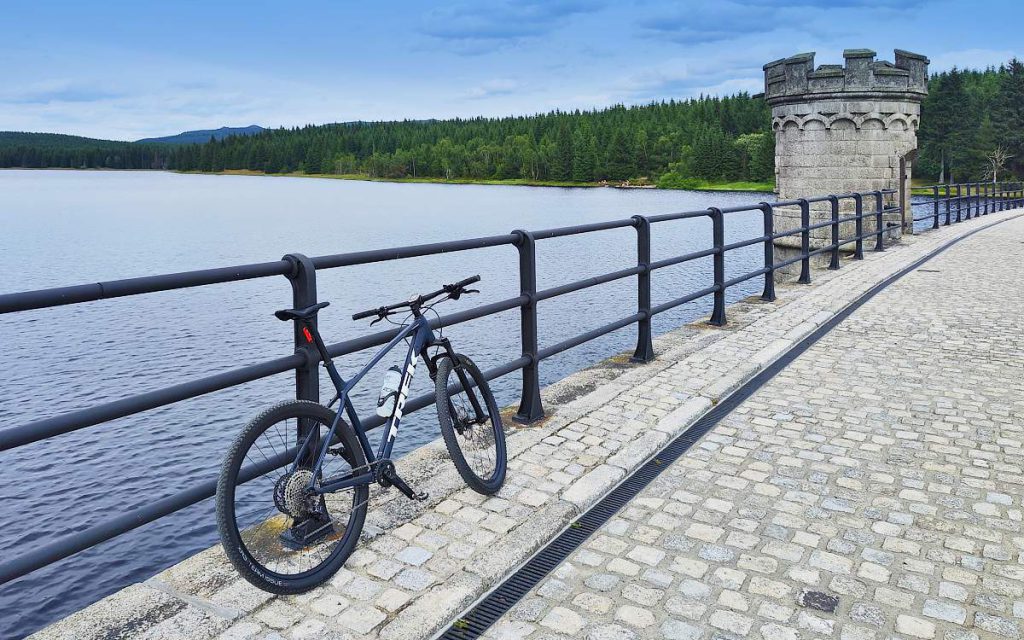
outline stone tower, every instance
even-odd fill
[[[929,59],[921,55],[900,50],[895,50],[895,63],[875,60],[876,52],[866,49],[844,50],[845,65],[814,65],[814,53],[799,54],[764,65],[765,99],[772,109],[772,125],[776,138],[776,184],[780,199],[793,199],[818,195],[900,188],[901,176],[909,184],[910,166],[917,149],[916,131],[919,123],[920,105],[927,93]],[[799,227],[799,210],[779,209],[776,215],[776,231]],[[792,248],[800,246],[797,236],[778,240],[779,260],[794,256]],[[825,227],[812,233],[812,248],[828,244],[829,230]],[[812,208],[812,223],[829,218],[827,206]],[[851,223],[840,231],[843,237],[854,235]],[[865,219],[865,231],[874,230],[874,223]],[[892,214],[886,222],[899,222],[899,214]]]

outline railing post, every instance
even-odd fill
[[[302,323],[296,319],[293,324],[295,350],[304,354],[307,363],[295,370],[295,399],[319,402],[319,355],[314,347],[307,342],[302,331]],[[291,263],[292,269],[286,276],[290,282],[293,294],[293,308],[304,308],[317,303],[316,271],[311,259],[302,254],[293,253],[284,256],[283,259]],[[310,322],[316,327],[315,316]]]
[[[521,294],[527,297],[527,302],[521,308],[521,335],[522,355],[530,359],[522,371],[522,389],[519,409],[513,419],[517,422],[525,424],[531,423],[543,417],[544,413],[540,395],[539,374],[537,302],[536,265],[536,244],[532,233],[523,229],[511,232],[519,236],[516,245],[519,257],[519,270]]]
[[[994,204],[993,199],[993,185],[990,183],[986,183],[985,188],[984,215],[990,214],[989,213],[990,202]]]
[[[950,190],[950,186],[947,182],[945,185],[945,226],[949,226],[951,223],[951,205]]]
[[[876,203],[876,241],[874,251],[879,252],[884,251],[884,243],[883,236],[885,232],[883,214],[884,208],[883,195],[880,190],[874,192]]]
[[[759,204],[763,214],[763,226],[765,239],[764,244],[764,265],[766,272],[764,275],[764,287],[761,299],[765,301],[774,301],[776,297],[774,283],[774,240],[773,238],[774,232],[773,209],[770,203],[762,202]]]
[[[649,219],[640,215],[634,215],[633,219],[637,234],[637,263],[641,270],[637,276],[637,287],[638,311],[642,316],[638,323],[638,331],[637,344],[631,361],[645,363],[654,359],[654,352],[652,338],[651,295],[651,274],[650,270],[651,254],[651,225]]]
[[[955,222],[959,224],[962,220],[962,206],[963,202],[962,195],[962,185],[958,184],[954,186],[956,186],[956,196],[957,200],[956,217]]]
[[[972,212],[973,198],[971,190],[971,184],[966,182],[965,186],[966,208],[966,215],[965,220],[969,220],[972,219]]]
[[[829,269],[836,270],[840,268],[839,233],[839,201],[837,195],[828,195],[831,206],[831,240],[832,248]]]
[[[800,199],[799,204],[801,212],[801,269],[798,283],[807,284],[811,283],[810,272],[810,221],[809,204],[806,199]]]
[[[724,236],[724,217],[720,209],[716,207],[710,207],[708,211],[712,221],[713,243],[715,251],[713,255],[713,276],[716,289],[713,295],[713,311],[709,323],[715,326],[722,326],[726,325],[725,305]]]
[[[938,229],[940,225],[939,222],[939,185],[933,185],[933,222],[932,229]]]
[[[863,194],[854,192],[853,197],[855,201],[855,246],[854,259],[859,260],[864,260],[863,249]]]

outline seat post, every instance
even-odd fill
[[[312,321],[315,317],[302,321],[304,333],[308,331],[324,365],[332,381],[340,392],[343,382],[338,371],[317,327],[315,322]]]

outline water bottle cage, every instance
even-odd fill
[[[396,389],[396,391],[392,391],[386,395],[378,397],[377,407],[379,408],[384,406],[393,396],[395,399],[396,404],[399,393]]]

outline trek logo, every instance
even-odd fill
[[[396,407],[393,415],[390,429],[388,435],[389,440],[394,438],[397,434],[399,422],[402,417],[404,407],[415,370],[419,358],[418,356],[411,359],[410,363],[404,374],[399,393],[396,403]]]

